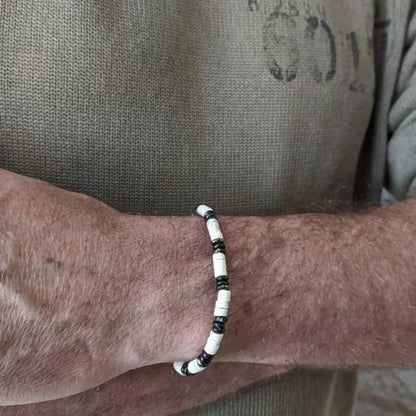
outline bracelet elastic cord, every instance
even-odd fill
[[[213,209],[205,205],[199,205],[196,212],[205,219],[206,225],[213,248],[213,260],[214,276],[216,281],[217,299],[215,304],[213,325],[205,346],[199,356],[191,361],[179,362],[175,362],[173,366],[176,372],[184,376],[188,376],[193,375],[205,370],[214,357],[218,350],[225,331],[225,324],[228,320],[227,315],[231,292],[229,291],[225,252],[225,245],[223,239],[223,235],[220,228],[218,220]]]

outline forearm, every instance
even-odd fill
[[[151,324],[148,319],[142,318],[150,308],[146,302],[150,288],[139,272],[129,274],[120,263],[125,250],[121,241],[119,222],[120,214],[106,205],[84,195],[67,192],[42,182],[0,170],[0,405],[13,404],[51,399],[76,393],[99,384],[134,367],[151,363],[159,355],[150,338],[144,336],[133,346],[129,343],[130,323],[128,318],[135,313],[135,324],[143,335]],[[140,287],[143,302],[130,304],[129,292],[133,279],[135,287]],[[157,315],[153,322],[157,324]]]
[[[220,217],[227,245],[230,284],[232,289],[232,298],[229,322],[222,346],[216,360],[223,361],[236,361],[322,367],[416,365],[416,254],[413,248],[416,235],[416,200],[412,199],[386,208],[369,208],[361,212],[337,214],[309,214],[268,217]],[[172,319],[157,331],[170,340],[164,351],[174,354],[176,359],[189,359],[199,352],[209,332],[212,310],[215,299],[214,281],[210,263],[210,248],[202,220],[195,217],[154,217],[157,227],[171,241],[173,257],[162,264],[170,278],[161,280],[155,275],[155,286],[172,293],[177,302],[170,305]],[[126,216],[126,221],[134,230],[134,225],[147,221],[147,217]],[[182,253],[176,249],[178,240],[187,249]]]
[[[195,216],[175,217],[123,215],[92,198],[64,191],[42,182],[0,170],[0,266],[1,280],[0,327],[2,343],[0,367],[1,405],[52,399],[82,391],[130,369],[157,363],[193,358],[205,343],[210,327],[215,295],[210,246],[203,221]],[[412,313],[416,307],[415,269],[416,260],[412,247],[415,235],[415,199],[387,208],[372,208],[364,213],[291,215],[270,217],[220,217],[227,245],[229,275],[233,295],[227,332],[216,360],[326,367],[362,365],[409,365],[415,363],[415,321]]]

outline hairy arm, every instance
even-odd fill
[[[152,364],[192,358],[199,352],[208,335],[215,296],[209,243],[202,219],[195,217],[159,217],[124,215],[89,197],[61,190],[43,182],[0,170],[0,325],[1,353],[0,368],[1,404],[13,404],[63,397],[89,388],[128,370]],[[229,325],[217,361],[264,363],[283,366],[326,367],[415,365],[416,317],[416,254],[412,248],[416,232],[416,200],[410,199],[393,206],[340,214],[309,214],[262,217],[220,217],[226,241],[232,298]]]

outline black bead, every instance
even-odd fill
[[[212,331],[217,334],[221,334],[225,332],[225,323],[216,321],[214,320],[212,328]]]
[[[220,247],[216,247],[218,248],[214,248],[213,251],[215,253],[223,253],[224,255],[226,254],[226,250],[224,246],[224,248]]]
[[[214,333],[216,333],[220,334],[225,332],[225,324],[228,320],[229,319],[225,316],[215,316],[214,318],[213,325],[212,329]]]
[[[216,289],[217,291],[222,290],[228,290],[229,288],[228,284],[217,284]]]
[[[204,349],[202,352],[197,358],[199,361],[201,365],[201,367],[207,367],[211,361],[213,359],[214,355],[208,354]]]
[[[226,253],[226,248],[224,243],[222,239],[220,238],[213,240],[212,243],[214,253],[220,252],[224,254]]]
[[[190,362],[184,362],[181,368],[181,373],[185,375],[187,375],[188,370],[187,366],[188,368],[188,363]]]
[[[195,374],[189,372],[188,367],[189,361],[185,362],[184,362],[181,368],[181,373],[187,376],[190,376]]]
[[[226,275],[220,275],[215,278],[217,283],[217,284],[222,283],[228,283],[228,276]]]
[[[220,290],[227,290],[229,289],[228,284],[228,276],[224,275],[222,275],[216,277],[216,287],[217,291]]]
[[[215,210],[208,210],[204,215],[205,221],[208,221],[210,219],[217,219],[216,215],[214,211]]]

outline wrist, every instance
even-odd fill
[[[210,329],[210,318],[215,297],[215,282],[212,272],[210,244],[205,232],[203,222],[195,216],[157,216],[123,215],[121,219],[122,238],[125,249],[120,262],[126,280],[130,282],[129,296],[126,301],[124,325],[130,328],[126,342],[127,355],[133,358],[133,367],[192,358],[202,348]]]
[[[138,216],[126,215],[122,217],[127,249],[123,256],[124,273],[131,276],[132,287],[129,293],[129,305],[126,309],[126,320],[130,327],[128,344],[130,349],[137,352],[137,363],[135,367],[162,362],[171,362],[191,359],[200,353],[210,331],[216,294],[212,265],[211,245],[205,229],[204,221],[195,216]],[[268,308],[257,309],[257,302],[272,302],[279,292],[287,289],[287,283],[283,282],[280,265],[284,262],[285,242],[287,219],[273,217],[219,216],[227,249],[228,272],[232,294],[232,301],[229,314],[229,322],[223,344],[218,353],[218,360],[231,361],[237,356],[243,360],[251,361],[253,357],[247,343],[253,344],[252,336],[255,325],[270,321],[270,317],[259,315]],[[275,285],[267,287],[263,284],[264,278],[268,278],[273,274]],[[280,256],[273,256],[277,249]]]

